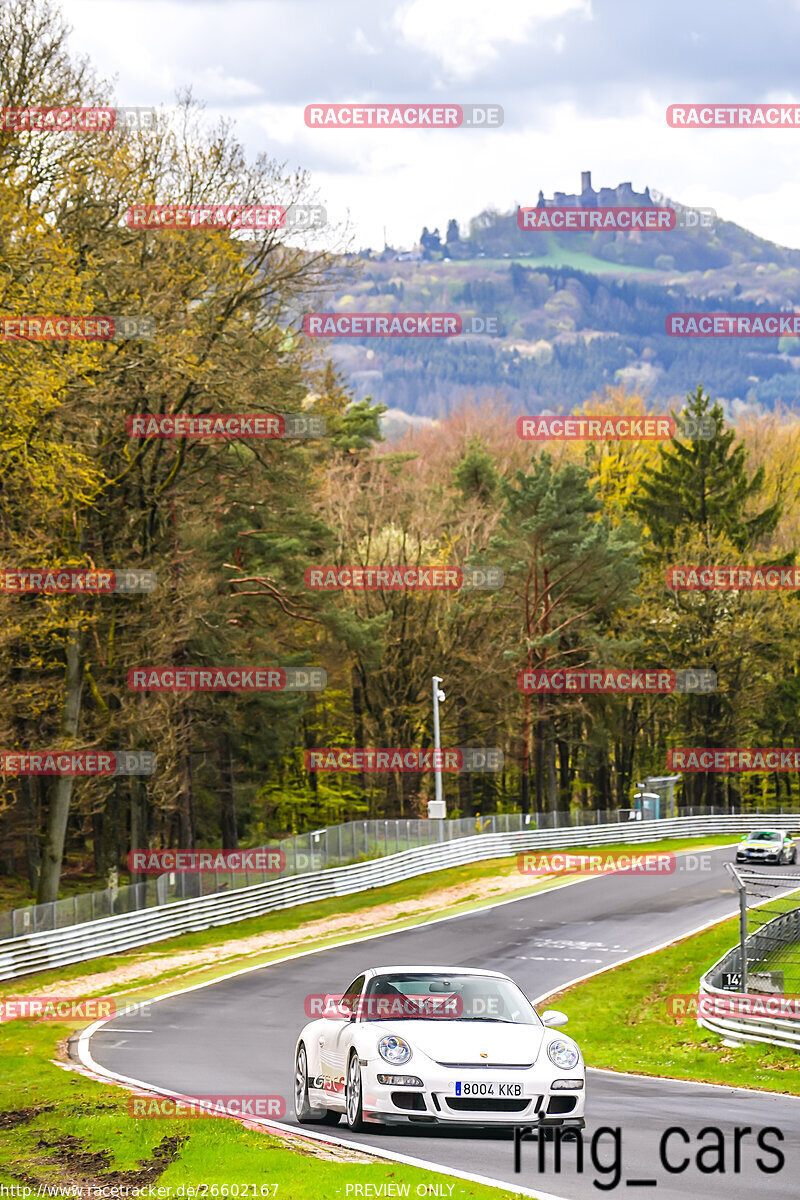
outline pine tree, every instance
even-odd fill
[[[696,391],[687,395],[687,404],[682,416],[691,420],[700,432],[712,422],[715,430],[711,438],[692,437],[675,440],[674,445],[661,448],[659,465],[650,477],[644,476],[640,484],[640,494],[632,502],[632,509],[648,528],[657,552],[670,551],[681,544],[687,534],[700,529],[708,545],[715,535],[725,535],[740,552],[754,545],[774,531],[780,518],[782,505],[777,502],[757,511],[752,510],[764,486],[764,467],[748,476],[745,444],[734,445],[737,435],[734,429],[725,430],[723,410],[718,401],[712,406],[708,395],[699,384]]]

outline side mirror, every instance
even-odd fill
[[[542,1022],[545,1026],[550,1028],[562,1026],[568,1023],[568,1016],[559,1010],[548,1010],[540,1014]]]

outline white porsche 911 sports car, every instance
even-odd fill
[[[540,1017],[518,986],[502,974],[478,969],[396,966],[373,968],[358,976],[342,995],[308,998],[305,1011],[321,1014],[302,1029],[295,1050],[295,1110],[298,1121],[336,1124],[343,1113],[351,1130],[387,1123],[552,1126],[584,1127],[585,1067],[577,1043],[552,1030],[568,1021],[563,1013],[547,1010]]]

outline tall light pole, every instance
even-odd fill
[[[442,787],[440,752],[439,701],[443,702],[446,698],[445,693],[440,689],[439,685],[442,681],[441,677],[433,676],[432,681],[433,704],[434,748],[435,801],[429,803],[429,817],[443,818],[445,814]]]

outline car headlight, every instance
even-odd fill
[[[403,1039],[395,1035],[388,1035],[380,1039],[378,1046],[378,1052],[384,1060],[393,1065],[400,1065],[408,1061],[412,1055],[411,1046]]]
[[[562,1069],[567,1070],[574,1068],[580,1060],[580,1056],[576,1048],[566,1041],[559,1039],[550,1043],[547,1053],[551,1061],[558,1067]]]

